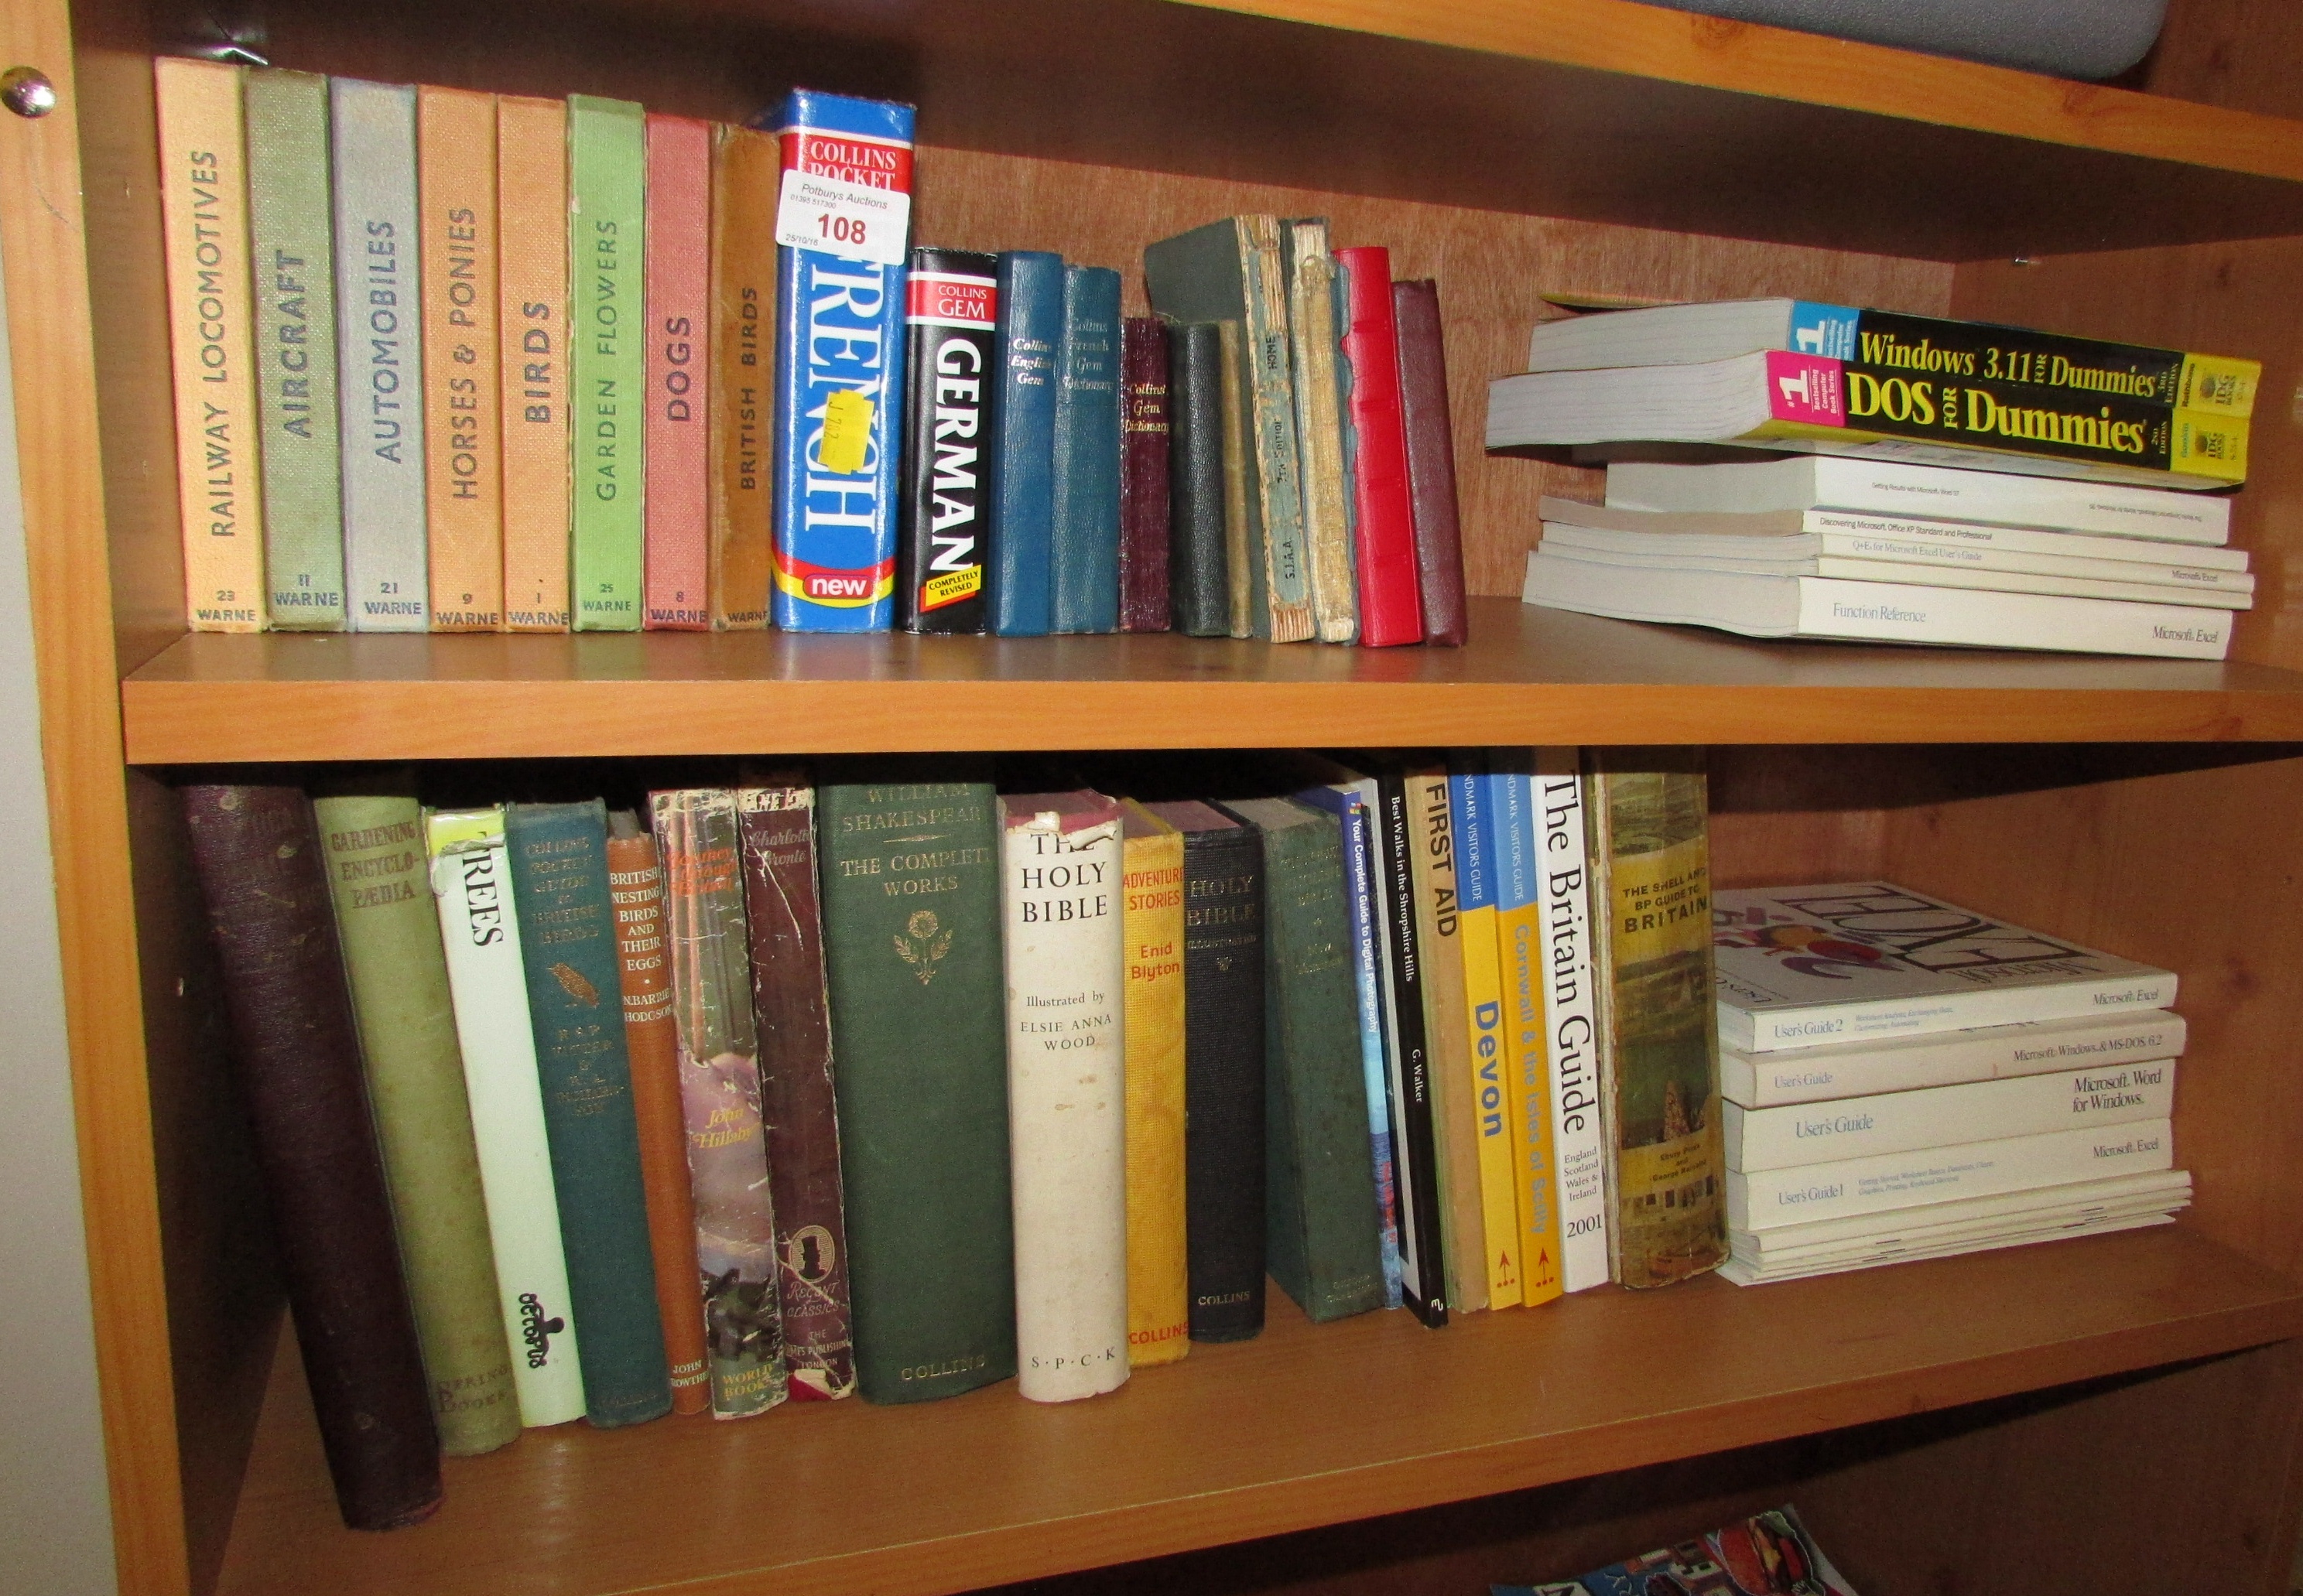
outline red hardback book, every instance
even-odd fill
[[[1158,317],[1126,317],[1122,325],[1121,357],[1122,391],[1120,486],[1119,627],[1122,632],[1167,631],[1170,626],[1169,583],[1169,485],[1170,407],[1168,328]]]
[[[1380,246],[1338,248],[1332,252],[1346,285],[1341,350],[1350,367],[1347,418],[1353,441],[1348,473],[1354,508],[1361,644],[1378,648],[1421,643],[1424,633],[1388,251]]]
[[[1436,285],[1429,279],[1392,284],[1399,356],[1399,373],[1425,637],[1430,643],[1461,646],[1466,640],[1464,584],[1447,372]]]
[[[652,113],[646,117],[645,281],[647,416],[645,429],[645,626],[651,629],[709,629],[708,508],[711,181],[712,131],[709,122]]]

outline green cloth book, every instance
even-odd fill
[[[571,565],[576,630],[639,630],[643,615],[645,335],[644,281],[645,129],[643,107],[637,104],[580,94],[569,97],[570,356],[575,489]]]
[[[361,795],[321,798],[315,808],[402,1263],[443,1449],[452,1457],[485,1452],[516,1439],[521,1427],[439,924],[430,890],[420,808],[412,797]]]
[[[1324,1322],[1383,1306],[1385,1292],[1374,1172],[1368,1153],[1368,1121],[1352,927],[1346,896],[1342,830],[1338,818],[1288,798],[1228,802],[1222,807],[1261,829],[1264,838],[1266,1002],[1267,1255],[1270,1274],[1313,1322]]]
[[[990,785],[943,781],[823,785],[817,798],[823,920],[858,1382],[867,1400],[893,1403],[934,1399],[1012,1377],[1017,1371],[998,812]]]
[[[671,1395],[646,1216],[621,999],[622,974],[610,895],[604,804],[596,800],[580,803],[512,805],[506,816],[515,901],[571,1295],[588,1420],[608,1428],[651,1419],[671,1411]]]
[[[329,147],[329,89],[325,76],[278,69],[249,71],[244,88],[269,625],[274,630],[342,630],[346,620]]]

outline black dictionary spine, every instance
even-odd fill
[[[984,581],[986,561],[987,452],[991,440],[997,328],[996,260],[988,254],[926,247],[911,250],[907,291],[905,452],[900,473],[898,611],[902,627],[919,634],[978,634],[987,629]]]

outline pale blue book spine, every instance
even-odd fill
[[[344,548],[349,624],[358,631],[421,632],[429,626],[426,512],[418,256],[415,93],[411,87],[337,79],[330,80]]]

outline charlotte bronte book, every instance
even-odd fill
[[[1725,1256],[1725,1212],[1715,1029],[1707,998],[1712,988],[1707,787],[1699,756],[1680,750],[1587,749],[1583,790],[1594,932],[1592,962],[1600,1026],[1614,1270],[1617,1283],[1637,1288],[1667,1284],[1714,1268]]]
[[[713,627],[755,630],[765,625],[772,560],[768,446],[773,369],[777,255],[773,231],[779,169],[775,136],[748,128],[713,125],[711,281],[713,327],[711,353],[709,579]]]
[[[1122,817],[1118,804],[1102,794],[1084,791],[1000,796],[1008,1106],[1016,1267],[1016,1323],[1020,1392],[1030,1400],[1065,1401],[1110,1392],[1128,1379],[1128,1281]]]
[[[328,95],[326,80],[320,75],[267,69],[247,74],[245,94],[249,224],[253,272],[269,626],[278,630],[340,630],[345,621],[333,242],[328,174]]]
[[[187,613],[193,629],[251,632],[262,629],[266,610],[264,506],[258,488],[258,381],[253,354],[247,165],[244,151],[241,67],[163,56],[154,62],[176,416],[176,443]]]
[[[997,806],[990,785],[956,780],[894,780],[828,785],[817,790],[823,920],[859,1388],[873,1402],[931,1400],[1013,1377],[1017,1365]]]
[[[652,629],[709,629],[709,482],[713,315],[711,307],[712,126],[696,119],[650,113],[645,117],[645,489],[644,507],[645,625]]]
[[[507,836],[552,1156],[572,1291],[583,1334],[580,1345],[588,1419],[602,1428],[642,1422],[669,1412],[671,1401],[662,1319],[659,1315],[621,1002],[621,973],[608,875],[604,806],[597,802],[510,806]]]
[[[503,602],[502,488],[499,428],[497,164],[497,115],[494,95],[426,85],[418,90],[418,145],[422,307],[426,349],[422,389],[428,449],[426,483],[432,630],[494,630],[502,624]]]
[[[688,1158],[696,1216],[696,1251],[702,1283],[714,1417],[736,1418],[764,1411],[787,1397],[777,1279],[776,1239],[763,1128],[734,794],[726,789],[684,789],[651,794],[653,823],[662,866]]]
[[[512,631],[568,630],[571,506],[568,275],[569,265],[566,105],[558,100],[502,95],[497,101],[499,326],[505,620]]]
[[[483,1453],[516,1439],[521,1428],[439,921],[431,895],[420,807],[413,797],[365,794],[322,798],[315,807],[407,1284],[443,1448],[451,1457]]]
[[[665,916],[664,881],[655,839],[629,811],[616,811],[608,817],[607,861],[621,975],[621,1004],[656,1299],[665,1345],[674,1413],[705,1413],[712,1406],[711,1375],[706,1349],[695,1203],[688,1164],[688,1137]]]
[[[906,630],[921,633],[974,634],[986,629],[984,584],[997,374],[998,263],[990,254],[923,247],[912,250],[907,290],[907,401],[899,525],[897,619]]]
[[[1265,1321],[1265,998],[1261,836],[1255,828],[1201,802],[1185,801],[1146,805],[1148,811],[1180,832],[1183,844],[1186,1252],[1190,1335],[1194,1340],[1237,1340],[1259,1335]]]
[[[642,625],[645,471],[645,154],[644,111],[637,103],[573,94],[567,102],[569,225],[570,410],[574,434],[571,571],[575,629],[638,631]]]
[[[856,1390],[847,1232],[842,1197],[840,1133],[834,1085],[823,935],[817,877],[816,806],[814,787],[787,775],[736,791],[751,954],[752,1004],[760,1043],[761,1092],[779,1257],[780,1307],[791,1396],[797,1400],[842,1399]]]
[[[237,1073],[247,1102],[301,1359],[340,1513],[350,1528],[381,1531],[428,1517],[442,1499],[439,1447],[417,1333],[393,1242],[392,1215],[369,1113],[357,1029],[335,932],[323,851],[308,800],[299,789],[281,786],[190,785],[181,791],[191,857],[220,963]]]
[[[582,1416],[585,1407],[574,1322],[510,878],[502,807],[426,812],[425,832],[503,1318],[521,1420],[527,1426],[557,1424]]]
[[[1174,1361],[1188,1353],[1188,1312],[1185,1117],[1186,1021],[1184,838],[1177,827],[1132,800],[1123,801],[1123,930],[1125,938],[1126,1149],[1129,1360],[1135,1366]]]

